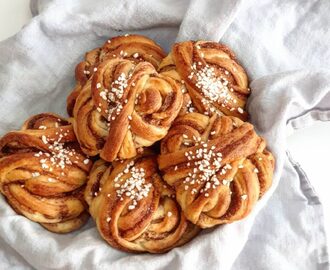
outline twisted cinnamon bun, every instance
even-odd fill
[[[189,221],[203,228],[210,227],[219,224],[228,223],[239,220],[248,215],[258,200],[271,186],[274,167],[274,159],[271,153],[266,150],[266,142],[255,133],[252,125],[234,117],[213,115],[212,117],[197,113],[191,113],[177,118],[171,129],[161,143],[161,153],[158,159],[159,167],[163,173],[163,179],[176,190],[176,198]]]
[[[106,161],[112,161],[118,158],[123,159],[132,158],[142,151],[143,147],[150,146],[165,136],[171,124],[178,114],[182,105],[182,93],[176,81],[168,77],[158,74],[153,66],[147,62],[136,63],[125,59],[110,59],[101,63],[94,75],[85,85],[77,98],[73,113],[75,132],[82,149],[87,155],[94,156],[98,154]]]
[[[199,229],[187,221],[179,206],[175,200],[174,192],[161,178],[157,171],[156,157],[152,155],[139,156],[134,159],[123,161],[117,161],[110,164],[102,160],[98,160],[93,166],[85,192],[85,198],[90,207],[89,209],[92,216],[95,220],[99,231],[101,235],[111,246],[125,251],[134,252],[140,252],[161,253],[178,246],[182,245],[191,239],[198,233]]]
[[[76,86],[67,99],[67,110],[70,116],[72,115],[73,108],[77,97],[82,88],[95,72],[99,64],[103,61],[107,59],[115,58],[128,59],[136,63],[145,61],[150,63],[157,69],[161,61],[165,57],[165,53],[161,47],[149,38],[139,35],[127,35],[123,36],[120,36],[109,39],[102,47],[91,50],[85,54],[85,59],[76,66],[75,75],[77,82]]]
[[[199,112],[208,115],[215,113],[237,117],[243,120],[247,119],[248,115],[245,109],[245,104],[250,91],[248,87],[248,79],[245,71],[237,61],[235,56],[229,48],[222,44],[209,41],[188,41],[174,44],[171,52],[161,63],[159,67],[160,72],[177,80],[182,82],[185,86],[192,100],[192,102]]]
[[[43,113],[32,117],[27,120],[19,131],[9,132],[0,139],[0,191],[6,198],[8,202],[16,212],[25,216],[31,220],[39,223],[48,230],[59,233],[66,233],[80,228],[88,219],[86,204],[83,197],[83,192],[88,174],[93,164],[81,151],[75,137],[72,125],[65,119],[57,115],[49,113]]]

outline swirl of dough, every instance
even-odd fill
[[[73,108],[77,97],[82,88],[95,72],[97,69],[99,64],[103,61],[110,58],[115,58],[128,59],[136,63],[145,61],[150,63],[157,69],[161,61],[165,57],[165,53],[161,47],[152,40],[144,36],[138,35],[126,35],[124,36],[119,36],[108,39],[102,47],[93,49],[85,54],[85,59],[76,66],[75,75],[77,83],[75,87],[68,97],[67,100],[67,110],[70,116],[72,116]]]
[[[211,227],[219,224],[228,223],[239,220],[247,216],[258,200],[271,186],[274,167],[274,159],[271,153],[266,150],[266,142],[255,133],[252,125],[237,118],[228,116],[219,116],[215,114],[211,117],[198,113],[190,113],[177,118],[167,135],[161,142],[161,153],[158,158],[159,167],[163,174],[164,180],[176,190],[176,197],[188,220],[203,228]]]
[[[164,137],[182,107],[182,93],[178,84],[171,78],[158,74],[153,66],[147,62],[136,63],[125,59],[111,59],[101,63],[95,74],[86,84],[78,97],[73,111],[75,131],[82,149],[87,155],[93,156],[99,154],[105,161],[112,161],[118,158],[123,159],[132,158],[146,146],[150,146]]]
[[[245,121],[249,116],[245,110],[245,104],[250,91],[248,87],[248,79],[245,71],[237,61],[235,56],[229,48],[222,44],[216,42],[206,41],[185,41],[187,42],[176,43],[167,57],[160,64],[159,69],[160,73],[169,76],[178,81],[182,82],[190,95],[193,104],[199,112],[208,115],[215,113],[223,115],[235,116]]]
[[[143,155],[130,160],[113,162],[111,165],[102,160],[98,160],[93,167],[90,176],[85,193],[85,197],[90,207],[90,213],[95,220],[99,231],[101,235],[111,246],[125,251],[138,252],[163,253],[175,247],[182,245],[191,239],[199,232],[199,228],[187,221],[178,204],[175,199],[174,192],[162,179],[157,172],[157,168],[156,157],[151,155]]]
[[[65,119],[57,115],[49,113],[44,113],[30,117],[24,124],[21,130],[9,132],[0,139],[0,190],[15,211],[40,224],[50,231],[61,233],[69,232],[79,228],[88,220],[87,206],[83,198],[83,194],[88,174],[92,166],[92,162],[81,152],[75,136],[72,125]]]

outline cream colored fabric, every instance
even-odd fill
[[[299,166],[291,162],[286,153],[286,141],[287,124],[299,127],[305,121],[309,122],[316,119],[330,120],[330,63],[329,1],[270,0],[260,1],[206,0],[180,1],[174,0],[112,1],[64,0],[40,1],[32,0],[32,7],[36,17],[14,37],[0,43],[0,133],[19,127],[25,118],[38,112],[51,111],[64,114],[66,97],[74,85],[74,67],[82,58],[84,52],[101,45],[108,37],[128,33],[144,34],[158,42],[168,51],[175,40],[198,39],[209,39],[222,42],[231,47],[250,75],[252,93],[248,106],[248,110],[257,129],[266,139],[277,160],[274,184],[249,217],[243,221],[219,227],[201,234],[188,244],[162,255],[134,255],[120,252],[108,246],[100,237],[92,221],[79,231],[66,235],[55,235],[23,217],[18,215],[0,197],[0,268],[31,269],[223,269],[297,269],[301,270],[328,269],[329,264],[326,244],[321,205],[309,182]]]

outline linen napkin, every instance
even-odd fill
[[[92,220],[80,230],[66,235],[57,235],[46,231],[40,226],[17,214],[0,197],[0,268],[31,269],[230,269],[328,269],[329,264],[321,204],[304,172],[290,157],[286,150],[286,137],[288,133],[304,124],[317,120],[330,120],[330,30],[329,1],[287,0],[240,1],[224,0],[199,0],[185,1],[163,0],[119,1],[57,0],[43,1],[31,0],[32,13],[36,16],[17,35],[0,43],[0,134],[19,127],[26,118],[32,114],[48,111],[64,114],[66,97],[74,85],[74,66],[82,59],[84,52],[103,44],[108,37],[130,33],[139,33],[152,38],[169,52],[172,42],[190,39],[205,39],[223,42],[233,49],[250,76],[252,93],[248,105],[251,120],[259,133],[267,139],[269,147],[276,157],[276,168],[273,185],[248,218],[242,221],[205,231],[183,247],[176,248],[163,255],[138,254],[134,255],[118,251],[110,247],[101,239]]]

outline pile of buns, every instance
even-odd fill
[[[203,229],[240,220],[249,214],[257,202],[271,186],[274,167],[274,157],[266,148],[265,140],[258,135],[251,124],[247,122],[248,116],[245,105],[250,92],[247,75],[229,48],[219,43],[207,41],[188,41],[174,44],[171,51],[167,56],[161,47],[147,37],[136,35],[126,35],[109,39],[103,46],[86,53],[84,60],[75,67],[76,86],[67,98],[68,119],[52,113],[42,113],[28,118],[19,131],[11,131],[0,139],[0,191],[16,212],[56,233],[66,233],[83,227],[91,214],[103,239],[113,247],[130,252],[162,253],[188,242]]]

